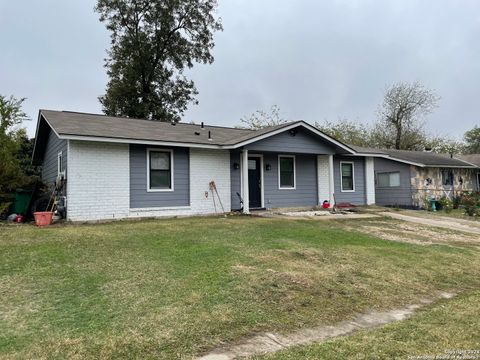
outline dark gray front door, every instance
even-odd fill
[[[249,158],[248,159],[248,169],[249,191],[249,208],[261,208],[261,175],[260,158],[256,157]]]

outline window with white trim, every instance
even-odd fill
[[[166,191],[173,190],[173,152],[170,150],[165,150],[147,149],[147,168],[148,186],[148,190],[153,191]]]
[[[380,187],[396,187],[400,186],[400,172],[380,172],[378,173],[377,174],[377,186]]]
[[[341,187],[341,191],[344,192],[353,192],[354,190],[354,163],[352,162],[340,162]]]
[[[281,155],[278,157],[279,179],[279,189],[295,189],[295,156],[289,155]]]
[[[62,174],[63,170],[63,154],[61,150],[57,155],[57,175],[58,175]]]

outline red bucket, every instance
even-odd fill
[[[35,212],[33,213],[36,225],[40,227],[45,226],[47,226],[51,224],[53,215],[53,212]]]

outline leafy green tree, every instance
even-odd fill
[[[105,95],[99,98],[104,111],[107,115],[145,118],[163,121],[178,121],[190,102],[197,103],[195,97],[198,93],[194,83],[183,74],[185,70],[193,67],[194,63],[212,63],[214,59],[211,52],[214,45],[213,33],[222,29],[221,21],[214,16],[217,5],[217,0],[98,0],[95,10],[100,14],[100,21],[106,23],[106,27],[111,33],[111,46],[105,64],[109,78]]]
[[[330,136],[346,144],[368,147],[372,147],[371,138],[371,129],[366,125],[361,123],[357,123],[346,119],[341,119],[337,122],[325,121],[321,123],[317,122],[316,121],[315,125],[318,129]]]
[[[26,118],[26,114],[22,111],[22,104],[25,98],[17,99],[12,96],[8,98],[4,96],[0,95],[0,193],[11,191],[25,183],[25,176],[22,170],[18,155],[21,148],[22,138],[25,134],[25,130],[20,127],[21,122]]]
[[[480,154],[480,127],[476,126],[474,128],[464,133],[465,148],[466,152],[472,154]]]
[[[267,127],[278,125],[288,122],[288,120],[284,119],[280,114],[280,109],[277,105],[273,105],[269,111],[258,110],[248,116],[243,117],[240,119],[241,123],[240,128],[243,128],[255,130],[261,129]]]

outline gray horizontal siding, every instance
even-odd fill
[[[296,179],[296,189],[292,190],[288,189],[284,189],[280,190],[278,186],[278,154],[264,154],[264,164],[271,164],[271,171],[264,171],[264,188],[265,206],[269,208],[286,207],[314,206],[318,204],[317,177],[316,155],[295,155]]]
[[[240,157],[240,152],[231,152],[230,159],[231,159],[230,163],[231,175],[231,206],[232,210],[237,210],[241,209],[240,200],[237,193],[241,194],[241,173],[240,169],[234,169],[233,164],[237,163],[241,166]]]
[[[412,206],[412,195],[410,179],[410,165],[405,164],[390,160],[379,158],[375,158],[374,162],[375,176],[375,190],[376,202],[378,205],[389,206]],[[383,188],[378,186],[377,178],[377,174],[383,172],[396,172],[396,171],[400,172],[400,187],[391,187]]]
[[[364,158],[354,157],[338,156],[334,156],[334,175],[335,195],[335,199],[336,203],[347,202],[356,205],[366,205],[365,182],[365,169]],[[354,161],[354,174],[355,192],[342,192],[341,189],[340,164],[341,161]]]
[[[281,133],[245,146],[248,150],[284,153],[324,154],[334,154],[334,148],[328,144],[321,138],[302,128],[295,128],[297,132],[295,136],[291,136],[289,132],[287,131]]]
[[[174,186],[174,191],[158,192],[147,192],[147,163],[146,152],[147,146],[141,145],[130,145],[130,208],[137,208],[173,207],[178,206],[189,206],[190,202],[189,187],[189,148],[167,148],[173,150]],[[162,149],[162,147],[156,147],[148,146],[148,148],[155,148]]]
[[[42,165],[42,181],[50,187],[56,180],[58,174],[57,161],[58,153],[62,151],[62,157],[63,167],[62,171],[67,169],[67,140],[62,140],[58,138],[54,132],[50,130],[46,146],[43,160]]]
[[[295,155],[296,179],[296,189],[284,189],[280,190],[278,186],[278,154],[263,153],[264,161],[264,206],[267,208],[292,207],[314,206],[318,204],[317,177],[316,155]],[[240,209],[241,205],[235,192],[241,193],[240,177],[241,171],[233,169],[233,164],[237,161],[240,165],[240,154],[237,152],[231,152],[231,175],[232,209]],[[265,168],[268,163],[272,167],[268,172]],[[262,154],[253,151],[248,154]]]

